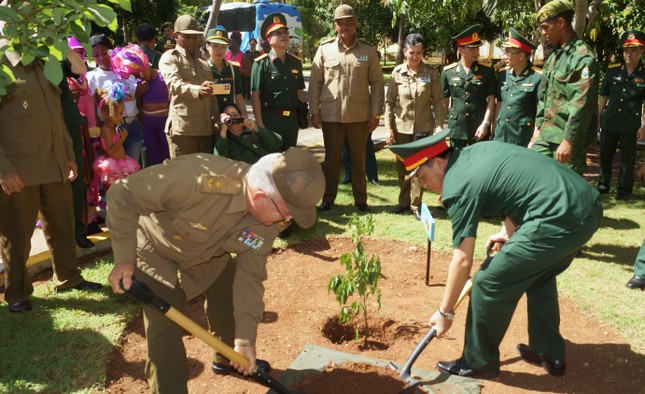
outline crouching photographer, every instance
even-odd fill
[[[262,157],[267,154],[279,151],[282,145],[282,139],[280,135],[272,131],[257,126],[256,122],[241,115],[237,106],[233,104],[224,107],[220,119],[220,134],[215,143],[215,149],[214,154],[224,157],[239,161],[243,161],[252,164],[258,161]]]

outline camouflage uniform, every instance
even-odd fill
[[[575,35],[569,41],[554,50],[553,54],[547,59],[543,70],[542,85],[537,113],[536,124],[540,132],[533,145],[532,149],[554,158],[559,145],[564,140],[570,141],[573,146],[572,159],[566,165],[582,175],[586,168],[586,149],[596,131],[598,92],[598,65],[592,49]]]

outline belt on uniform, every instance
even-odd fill
[[[292,113],[295,113],[295,109],[283,109],[271,107],[264,107],[263,110],[279,114],[286,117],[291,116]]]

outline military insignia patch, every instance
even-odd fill
[[[298,69],[293,69],[290,71],[294,74],[298,74]]]
[[[589,78],[590,74],[589,68],[587,67],[586,67],[582,69],[581,77],[586,79]]]
[[[474,41],[479,40],[479,36],[477,32],[474,32],[472,35],[472,40]]]
[[[265,239],[261,236],[254,232],[248,229],[244,229],[238,237],[238,241],[255,250],[259,249],[263,246]]]
[[[241,189],[242,185],[241,181],[237,179],[221,175],[216,175],[212,176],[208,174],[202,174],[199,179],[200,188],[202,192],[232,195],[239,193]]]
[[[629,40],[634,40],[635,38],[634,34],[632,33],[630,33],[627,38]]]
[[[638,83],[642,83],[645,82],[645,80],[641,78],[634,78],[634,82]]]

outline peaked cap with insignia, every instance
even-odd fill
[[[476,47],[480,47],[482,44],[480,35],[481,29],[481,25],[477,24],[467,27],[467,29],[451,38],[452,40],[456,41],[458,46]]]
[[[429,160],[437,156],[451,147],[446,140],[451,130],[447,128],[442,131],[435,134],[410,143],[390,146],[389,148],[405,166],[408,171],[416,169]]]
[[[283,13],[272,13],[267,16],[263,22],[261,28],[260,33],[265,40],[268,40],[269,35],[274,32],[282,28],[284,28],[288,30],[286,18]]]
[[[536,46],[524,37],[516,30],[512,27],[510,27],[508,37],[506,42],[501,46],[504,48],[508,47],[520,49],[522,51],[530,54],[532,49],[536,49]]]

